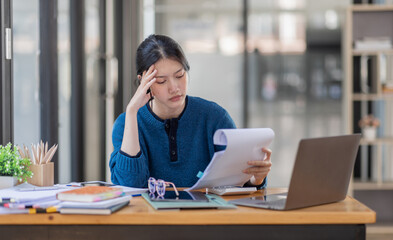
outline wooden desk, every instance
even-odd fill
[[[231,210],[193,210],[171,211],[155,211],[142,197],[135,197],[131,201],[129,206],[109,216],[87,215],[38,214],[30,215],[0,215],[0,231],[2,236],[7,236],[7,239],[83,239],[109,239],[113,240],[124,239],[244,239],[296,239],[365,239],[365,224],[376,222],[376,213],[353,198],[349,197],[340,202],[296,210],[286,211],[277,211],[243,207]],[[285,191],[285,189],[268,189],[269,194]],[[263,191],[257,194],[263,194]]]

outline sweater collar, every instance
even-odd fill
[[[146,105],[146,106],[148,110],[154,118],[161,122],[165,122],[167,120],[163,119],[162,119],[155,114],[152,110],[150,106],[149,101]],[[181,113],[178,118],[173,118],[176,119],[179,121],[185,112],[187,108],[188,104],[188,94],[185,99],[185,106],[182,112]]]

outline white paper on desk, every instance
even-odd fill
[[[129,187],[118,185],[113,186],[116,187],[122,188],[122,189],[126,196],[127,195],[138,195],[148,191],[148,188],[139,188]]]
[[[123,191],[125,195],[136,195],[141,194],[148,191],[148,188],[138,188],[130,187],[119,185],[111,185],[111,187],[121,188]],[[70,182],[72,183],[64,184],[58,184],[58,186],[65,187],[69,186],[70,185],[74,186],[78,186],[82,187],[81,183],[79,182]],[[76,188],[74,187],[70,187],[72,188],[67,187],[70,189]],[[105,182],[102,183],[106,183],[110,184],[111,183]],[[96,181],[92,181],[90,182],[94,182]],[[103,181],[98,181],[101,182]]]
[[[17,186],[15,187],[4,189],[0,189],[0,197],[5,198],[11,198],[16,199],[16,202],[19,203],[30,204],[34,204],[40,202],[53,200],[57,197],[56,196],[57,193],[62,191],[69,190],[69,189],[64,188],[52,190],[38,191],[18,191],[19,187],[21,186]]]
[[[13,209],[2,207],[0,207],[0,215],[7,214],[25,214],[29,213],[29,210],[27,209]]]
[[[202,177],[190,188],[185,190],[192,190],[204,188],[208,188],[222,186],[241,186],[251,178],[251,175],[243,173],[242,171],[250,166],[246,163],[251,160],[262,160],[266,157],[262,150],[263,147],[268,147],[271,143],[274,137],[274,133],[272,129],[268,128],[250,128],[246,129],[220,129],[216,131],[213,137],[214,144],[219,145],[228,145],[224,151],[216,152],[211,161],[205,170]]]

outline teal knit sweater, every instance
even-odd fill
[[[139,110],[137,116],[140,146],[141,152],[136,156],[130,156],[120,150],[123,138],[125,119],[125,113],[121,114],[114,123],[112,138],[114,149],[110,159],[111,178],[113,183],[126,186],[137,187],[147,187],[147,179],[151,176],[157,179],[161,179],[172,182],[177,186],[182,187],[190,187],[198,180],[197,175],[199,171],[203,172],[209,163],[215,151],[222,150],[222,146],[217,146],[213,144],[213,135],[217,129],[236,128],[234,123],[227,111],[215,103],[196,97],[187,96],[185,109],[177,119],[162,120],[153,113],[147,104]]]

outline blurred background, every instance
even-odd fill
[[[392,77],[381,73],[392,71],[382,59],[392,59],[391,42],[388,49],[375,51],[355,49],[354,40],[358,37],[391,37],[392,0],[155,0],[1,0],[0,26],[7,28],[0,43],[6,46],[4,39],[9,39],[12,44],[5,52],[0,52],[3,58],[1,69],[0,144],[12,143],[29,146],[41,140],[60,144],[55,159],[55,183],[67,183],[73,181],[110,180],[109,157],[113,149],[111,139],[113,122],[124,110],[136,89],[135,53],[140,42],[152,33],[168,35],[180,43],[190,63],[189,95],[198,96],[216,102],[228,111],[239,128],[272,128],[276,135],[271,147],[273,165],[268,181],[269,187],[288,187],[299,141],[303,138],[330,136],[361,131],[357,121],[366,113],[378,113],[382,123],[376,139],[362,142],[355,166],[352,195],[377,212],[378,222],[382,224],[383,230],[368,228],[368,239],[392,239],[392,221],[393,178],[391,122],[392,117],[391,92],[358,92],[360,79],[384,85],[379,79]],[[371,69],[372,61],[384,66],[386,71]],[[371,237],[373,230],[381,238]],[[372,60],[361,63],[360,58]],[[367,75],[368,70],[376,76]]]
[[[44,6],[45,1],[31,0],[12,0],[13,38],[13,122],[13,137],[16,144],[30,144],[46,138],[58,143],[56,182],[64,183],[72,181],[93,180],[109,180],[108,161],[112,150],[111,133],[113,122],[124,109],[135,90],[135,52],[138,45],[144,38],[153,33],[167,35],[178,41],[183,48],[191,66],[189,94],[214,101],[226,108],[239,128],[272,128],[276,134],[272,147],[273,168],[269,176],[269,187],[288,187],[299,139],[303,138],[338,135],[345,133],[342,106],[343,59],[342,52],[342,34],[346,7],[350,5],[351,1],[273,0],[158,0],[133,1],[129,0],[65,0],[49,1],[53,5]],[[58,108],[48,113],[54,120],[44,120],[41,111],[53,102],[54,97],[58,102]],[[55,69],[55,77],[42,81],[43,68]],[[42,99],[43,90],[47,83],[54,96]],[[40,61],[47,50],[56,56],[46,62]],[[55,48],[41,45],[45,38],[50,41],[55,41]],[[49,123],[56,133],[42,133]]]

